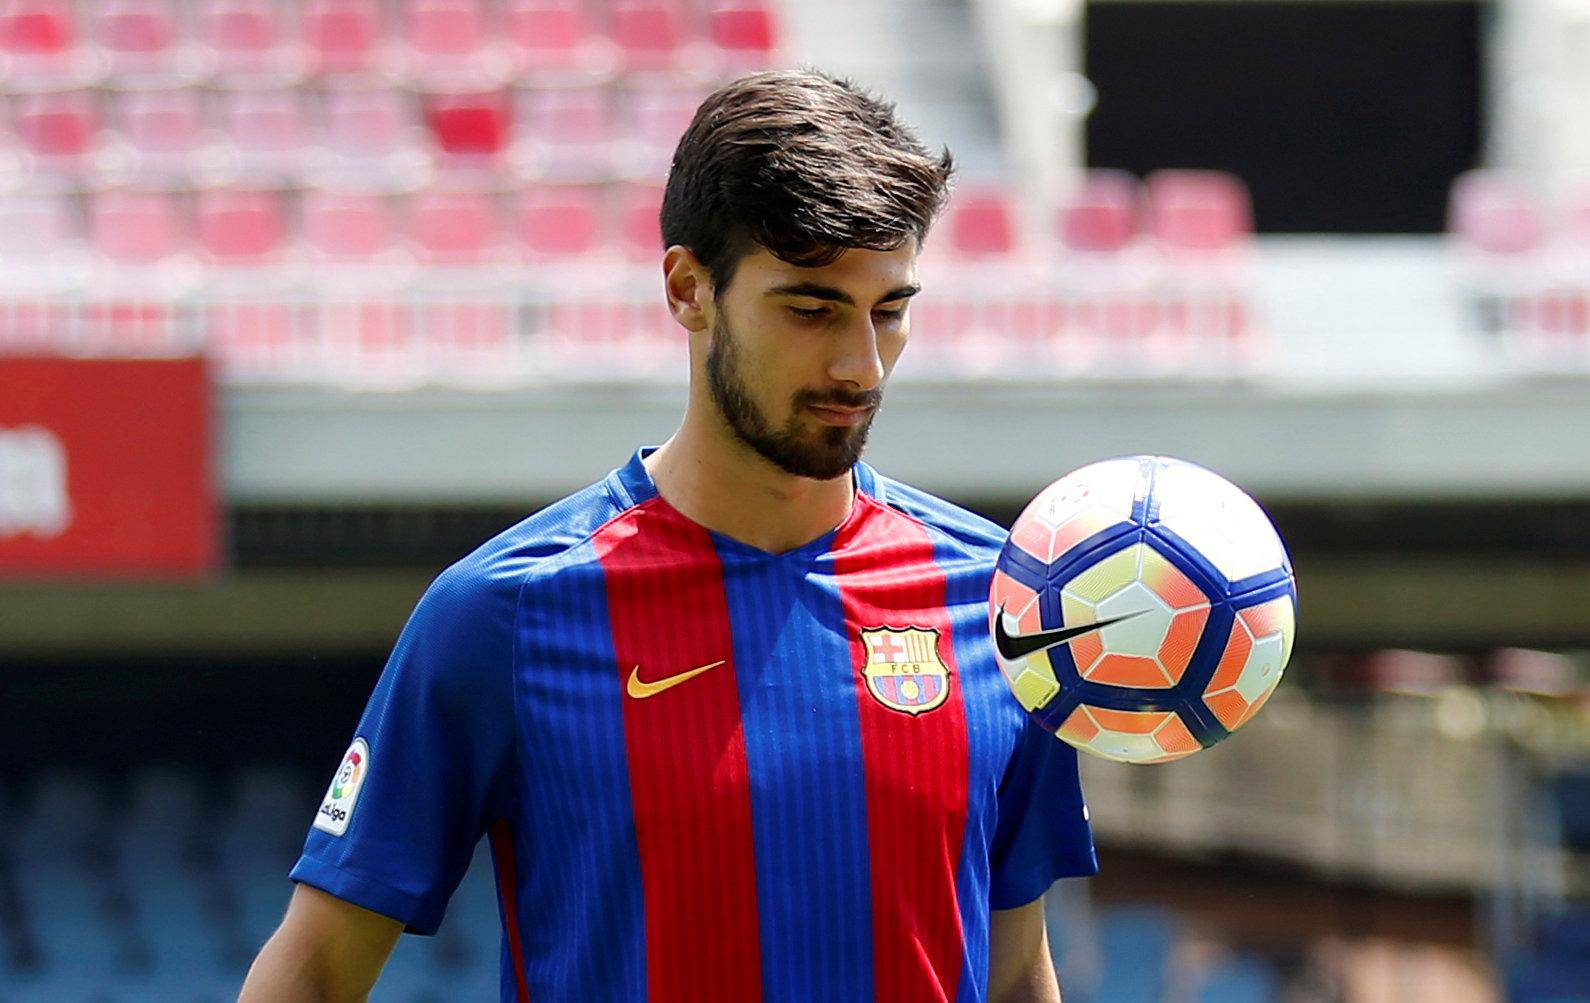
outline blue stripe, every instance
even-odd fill
[[[519,907],[532,999],[644,1000],[647,993],[642,885],[629,788],[619,673],[615,665],[604,576],[590,541],[549,560],[526,584],[520,607],[518,676],[521,696],[525,799],[521,832],[535,832],[535,838],[517,840],[527,854],[519,869]],[[512,975],[504,982],[504,1001],[512,1000]]]
[[[873,992],[871,892],[864,777],[856,767],[862,760],[859,718],[841,602],[830,559],[805,560],[759,554],[721,538],[715,538],[723,564],[751,786],[764,999],[769,1003],[871,998]]]
[[[966,829],[957,871],[957,896],[963,933],[963,963],[956,998],[964,1003],[981,1003],[986,997],[990,882],[989,853],[997,821],[997,784],[1010,757],[1024,720],[1020,706],[1011,697],[995,663],[987,624],[992,565],[988,560],[970,561],[935,531],[935,561],[946,576],[946,606],[950,613],[956,663],[960,677],[968,741],[968,797]]]

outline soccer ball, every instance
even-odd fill
[[[1201,466],[1166,457],[1136,456],[1102,461],[1079,469],[1048,486],[1021,512],[998,559],[989,600],[997,661],[1016,699],[1043,727],[1080,750],[1117,761],[1145,763],[1175,760],[1213,745],[1247,722],[1273,693],[1292,651],[1297,595],[1292,567],[1278,534],[1260,507],[1236,486]]]

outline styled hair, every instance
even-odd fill
[[[811,70],[786,70],[752,74],[722,87],[702,102],[674,154],[659,216],[664,246],[683,245],[704,264],[719,292],[729,286],[739,261],[760,246],[787,263],[811,267],[830,264],[848,249],[892,250],[914,237],[920,247],[947,198],[954,160],[947,148],[935,156],[896,117],[894,105],[869,94],[854,83]]]

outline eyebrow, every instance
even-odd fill
[[[838,288],[807,281],[774,287],[766,291],[767,296],[799,296],[840,303],[850,306],[856,306],[854,299],[846,292]],[[894,289],[883,296],[878,302],[885,303],[912,297],[922,290],[916,283]]]

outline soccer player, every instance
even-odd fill
[[[675,151],[661,214],[666,302],[689,339],[689,401],[677,432],[598,482],[500,534],[437,578],[407,623],[312,825],[285,920],[258,956],[243,991],[244,1001],[363,999],[401,931],[433,933],[480,837],[490,839],[501,901],[503,1000],[698,1003],[1059,999],[1039,897],[1057,877],[1093,873],[1095,859],[1073,751],[1030,723],[1003,683],[991,652],[986,595],[1003,534],[995,525],[858,463],[888,375],[906,344],[919,248],[946,197],[951,157],[930,155],[887,105],[849,84],[812,72],[770,72],[735,81],[705,100]]]

